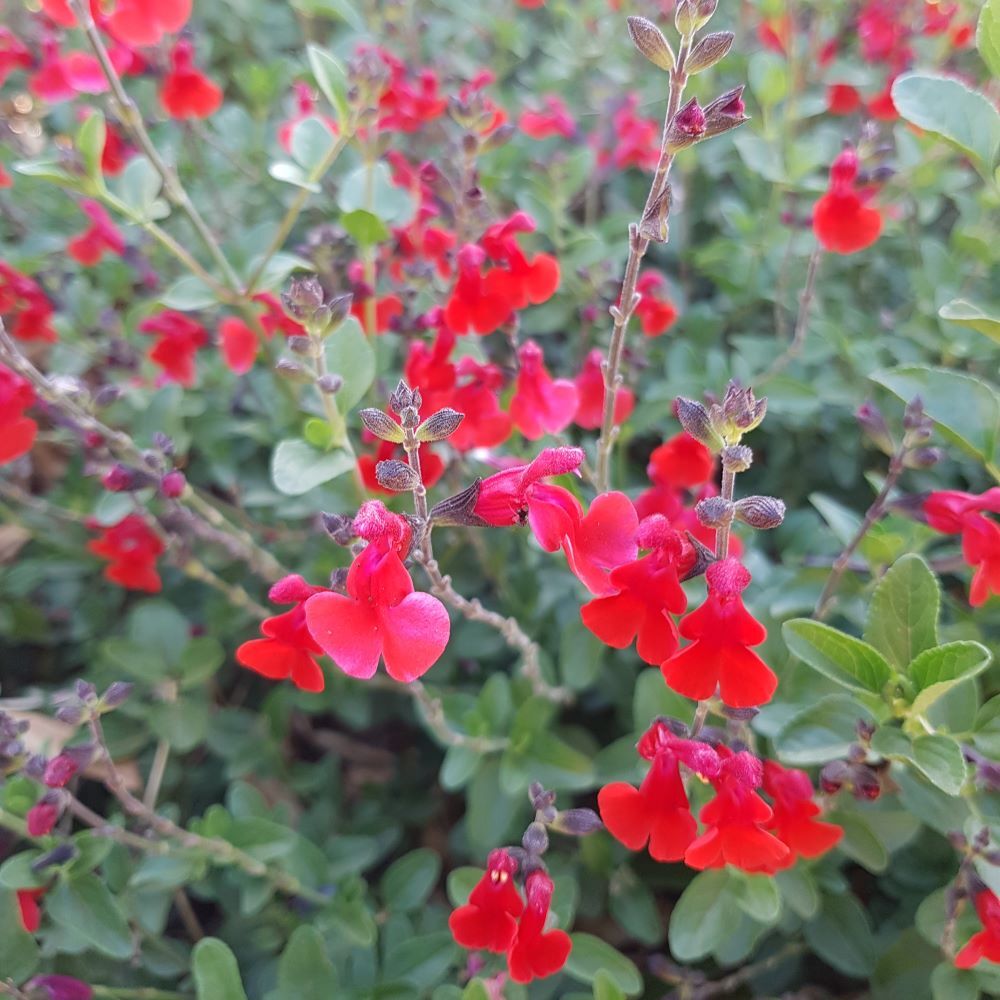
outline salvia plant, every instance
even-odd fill
[[[8,0],[0,5],[0,596],[0,994],[22,1000],[524,1000],[782,996],[965,999],[1000,994],[1000,682],[992,653],[1000,619],[999,270],[1000,4],[995,0],[758,0],[523,0],[473,4],[450,0]]]

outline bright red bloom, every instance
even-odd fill
[[[162,589],[161,581],[156,569],[156,560],[165,550],[163,542],[139,514],[130,514],[114,525],[103,530],[100,537],[89,542],[87,546],[88,551],[110,561],[104,572],[105,578],[125,588],[155,593]]]
[[[501,269],[493,268],[484,273],[481,269],[486,260],[486,251],[474,244],[465,244],[457,254],[458,275],[455,286],[445,308],[445,319],[451,330],[458,334],[465,334],[471,329],[478,334],[483,335],[493,332],[511,316],[512,308],[506,297]]]
[[[867,104],[867,111],[872,118],[883,121],[895,121],[900,117],[892,97],[891,91],[894,78],[890,78],[887,82],[885,88],[875,97],[869,100]]]
[[[50,788],[64,788],[80,769],[79,761],[71,755],[64,753],[51,759],[46,765],[42,778],[43,783]]]
[[[924,512],[929,525],[936,530],[949,534],[961,534],[963,558],[975,571],[970,590],[970,605],[979,607],[993,594],[1000,594],[1000,523],[985,516],[985,512],[1000,513],[1000,487],[993,487],[979,496],[958,491],[940,491],[930,494],[924,504]]]
[[[97,59],[89,53],[73,51],[64,54],[60,52],[58,40],[53,36],[43,40],[40,67],[29,79],[29,90],[50,103],[57,103],[71,99],[79,94],[98,94],[108,91],[107,79]],[[111,52],[112,61],[120,73],[126,64],[127,53]]]
[[[602,369],[603,355],[599,349],[594,349],[587,354],[581,371],[575,380],[579,400],[573,423],[584,429],[598,429],[602,423],[605,392],[604,377]],[[616,425],[626,421],[634,408],[635,402],[634,392],[623,385],[616,390],[613,420]]]
[[[177,41],[170,55],[171,69],[163,79],[160,92],[161,101],[166,112],[175,119],[206,118],[214,114],[222,104],[223,96],[221,88],[209,79],[193,65],[194,46],[185,39]]]
[[[787,55],[790,40],[793,26],[791,18],[787,14],[763,19],[757,26],[757,38],[765,48],[780,55]]]
[[[463,948],[503,953],[509,948],[517,931],[517,920],[525,907],[513,880],[517,867],[517,861],[503,849],[496,849],[490,853],[484,875],[472,891],[466,904],[458,908],[450,915],[448,923],[455,941]]]
[[[700,701],[713,697],[718,686],[722,702],[735,708],[755,707],[769,701],[777,685],[777,677],[751,648],[766,640],[766,630],[744,607],[741,594],[751,581],[751,575],[736,558],[731,557],[708,566],[706,573],[708,593],[704,604],[681,620],[679,631],[682,636],[693,641],[662,664],[661,670],[668,686],[683,695]]]
[[[158,339],[149,353],[149,358],[163,370],[165,378],[188,388],[194,385],[196,377],[195,356],[198,349],[209,343],[209,336],[205,327],[176,310],[164,310],[142,321],[139,325],[139,330],[144,333],[156,335]]]
[[[883,0],[869,0],[859,15],[857,29],[862,54],[866,62],[889,62],[897,66],[910,60],[912,53],[906,42],[912,32],[912,28],[899,2],[887,2]]]
[[[659,298],[657,294],[666,288],[666,280],[657,272],[647,271],[641,275],[636,284],[636,290],[642,297],[634,313],[639,317],[640,325],[644,335],[650,338],[662,335],[672,326],[678,315],[676,308],[668,298]]]
[[[823,822],[815,819],[823,811],[813,800],[814,788],[806,772],[794,769],[786,769],[774,761],[764,761],[763,789],[773,800],[773,816],[767,827],[791,850],[789,856],[779,867],[790,867],[797,857],[816,858],[832,849],[843,838],[843,829],[835,824]]]
[[[47,835],[51,832],[59,818],[60,810],[54,802],[48,802],[43,799],[30,808],[26,817],[27,830],[29,835],[35,837]]]
[[[67,252],[83,266],[92,266],[98,263],[106,251],[121,256],[125,250],[125,242],[122,235],[103,206],[96,201],[86,200],[80,206],[91,221],[91,225],[86,231],[71,239],[67,244]]]
[[[581,608],[581,617],[585,626],[604,643],[614,648],[624,649],[637,639],[637,652],[641,659],[656,666],[672,656],[678,646],[677,629],[671,616],[683,613],[688,603],[677,574],[690,548],[662,515],[654,515],[641,523],[636,535],[639,548],[652,550],[640,559],[621,565],[611,570],[607,583],[617,592],[590,601]]]
[[[545,978],[558,972],[565,965],[572,947],[571,939],[566,932],[558,929],[546,932],[545,928],[554,887],[552,880],[544,871],[536,870],[527,877],[525,887],[527,903],[519,921],[516,934],[507,955],[508,968],[512,979],[519,983],[528,983],[537,978]]]
[[[13,180],[8,172],[2,164],[0,164],[0,189],[6,189],[12,187],[13,183]]]
[[[39,340],[54,343],[58,338],[51,324],[53,309],[41,287],[31,278],[0,259],[0,315],[4,316],[11,336],[24,341]]]
[[[721,759],[719,775],[711,780],[717,795],[700,810],[699,818],[706,828],[702,834],[690,844],[685,853],[685,863],[698,870],[724,867],[727,863],[748,872],[762,872],[772,874],[785,865],[791,852],[787,846],[763,828],[772,820],[772,810],[757,793],[763,778],[762,762],[746,750],[735,754],[723,745],[717,751]]]
[[[28,933],[33,934],[38,931],[41,923],[41,910],[39,901],[46,891],[45,889],[21,889],[15,891],[22,925]]]
[[[122,172],[129,159],[135,154],[136,150],[125,141],[120,131],[110,123],[106,123],[105,143],[102,151],[101,168],[104,175],[109,176],[116,176]]]
[[[314,595],[325,592],[323,588],[310,585],[300,575],[290,575],[275,583],[269,591],[269,599],[275,604],[295,604],[291,610],[264,620],[261,625],[262,638],[246,641],[236,649],[236,660],[243,666],[273,680],[289,679],[301,690],[316,692],[324,690],[324,675],[315,658],[323,652],[313,638],[306,623],[305,602]]]
[[[561,379],[553,380],[546,369],[542,350],[534,341],[528,340],[518,349],[518,356],[520,364],[514,394],[510,402],[510,413],[514,426],[529,440],[537,440],[545,434],[557,434],[566,428],[572,421],[577,409],[579,398],[577,387],[570,381]]]
[[[449,615],[441,602],[433,595],[414,591],[412,580],[402,561],[411,545],[411,528],[405,519],[388,511],[380,501],[369,501],[362,506],[354,520],[354,531],[369,544],[352,562],[346,582],[347,595],[327,591],[307,599],[305,606],[307,624],[314,639],[345,674],[364,680],[373,676],[382,657],[387,670],[395,680],[407,683],[421,676],[437,661],[447,645],[450,631]]]
[[[71,977],[55,974],[48,974],[34,977],[22,986],[29,996],[51,1000],[92,1000],[94,992],[90,986],[79,980]]]
[[[830,170],[830,190],[817,201],[813,214],[813,230],[821,245],[829,251],[841,254],[848,254],[860,251],[873,244],[878,238],[882,230],[882,216],[878,210],[865,205],[865,198],[854,188],[858,170],[858,158],[854,149],[846,149],[839,154]]]
[[[442,116],[447,111],[448,101],[439,91],[439,81],[436,73],[430,69],[419,69],[414,76],[404,62],[382,48],[371,46],[359,46],[359,54],[374,53],[390,70],[390,78],[379,99],[379,116],[377,127],[381,131],[417,132],[430,122]]]
[[[115,0],[114,9],[107,20],[108,31],[119,41],[132,46],[149,46],[158,44],[166,34],[179,32],[187,22],[191,14],[192,0]]]
[[[0,465],[8,463],[27,453],[32,447],[37,435],[37,423],[32,419],[24,416],[24,412],[35,403],[35,393],[32,384],[0,363]]]
[[[253,329],[241,319],[229,316],[223,319],[219,326],[221,352],[226,365],[237,375],[243,375],[253,367],[259,346],[257,335]]]
[[[924,503],[923,511],[929,525],[935,530],[949,534],[962,533],[967,515],[988,512],[1000,514],[1000,487],[993,487],[978,495],[960,491],[936,491],[928,495]]]
[[[955,965],[959,968],[972,968],[984,959],[994,963],[1000,963],[1000,900],[990,889],[983,889],[975,897],[974,904],[983,929],[972,936],[968,942],[958,953],[955,958]]]
[[[271,292],[262,292],[254,295],[252,301],[264,308],[259,317],[259,321],[266,337],[271,339],[277,331],[286,337],[306,335],[305,328],[299,323],[286,313],[279,299]]]
[[[656,120],[642,118],[637,114],[638,98],[637,94],[629,94],[612,115],[612,125],[614,134],[606,144],[602,143],[598,153],[598,164],[603,167],[609,164],[618,170],[633,167],[649,170],[656,167],[660,153],[660,125]]]
[[[832,84],[827,89],[827,108],[830,114],[837,115],[848,115],[857,111],[862,105],[861,95],[856,88],[848,84]]]
[[[572,139],[576,133],[576,124],[564,101],[558,95],[547,95],[544,100],[544,110],[526,110],[522,113],[519,123],[520,129],[529,137],[540,140],[556,135]]]
[[[703,778],[718,776],[720,764],[717,753],[707,744],[675,737],[662,722],[656,722],[644,735],[638,746],[640,755],[653,763],[638,789],[626,782],[614,782],[602,788],[597,796],[601,818],[610,834],[630,850],[641,850],[648,844],[651,857],[662,862],[680,861],[697,834],[697,824],[691,812],[680,770],[681,762]]]
[[[392,321],[403,314],[403,305],[401,299],[395,295],[388,295],[382,298],[376,299],[374,329],[370,328],[367,300],[371,297],[355,295],[351,307],[351,314],[358,320],[367,335],[387,333],[392,327]]]
[[[30,68],[33,63],[31,52],[9,28],[0,25],[0,87],[4,84],[9,75],[16,70]]]
[[[654,484],[675,489],[697,489],[709,481],[714,474],[715,458],[712,452],[703,444],[683,430],[666,441],[651,453],[646,470],[648,477]]]

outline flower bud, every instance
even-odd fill
[[[733,721],[740,722],[747,722],[751,721],[759,714],[760,709],[755,707],[743,708],[735,708],[728,706],[723,706],[722,711],[723,715]]]
[[[675,402],[675,412],[684,430],[691,436],[714,452],[720,451],[724,443],[714,429],[707,409],[702,403],[679,396]]]
[[[734,381],[730,381],[722,403],[722,412],[725,419],[737,430],[746,433],[756,428],[762,421],[766,413],[767,398],[763,397],[758,400],[750,387],[741,387]]]
[[[704,498],[695,505],[695,513],[700,523],[706,527],[714,529],[722,528],[731,524],[734,516],[734,503],[720,496]]]
[[[876,771],[866,765],[856,765],[853,769],[851,776],[853,787],[853,794],[856,799],[868,801],[873,801],[879,798],[882,790],[879,776]]]
[[[716,561],[715,553],[689,532],[685,532],[688,540],[695,552],[695,559],[691,566],[680,579],[683,581],[692,579],[703,574],[709,566]]]
[[[675,56],[663,32],[652,22],[645,17],[637,16],[629,16],[627,20],[629,34],[636,48],[651,62],[659,68],[665,71],[670,71],[674,66],[676,62]]]
[[[669,214],[672,202],[672,187],[668,182],[645,210],[638,226],[638,233],[642,238],[652,242],[667,243],[669,236]]]
[[[281,293],[281,301],[287,313],[293,318],[303,323],[311,318],[324,304],[324,292],[319,280],[313,275],[305,277],[293,279],[286,290]]]
[[[412,491],[418,487],[421,481],[419,475],[405,462],[393,459],[377,462],[375,472],[376,480],[383,488],[396,492]]]
[[[917,395],[907,403],[904,411],[903,424],[904,429],[911,430],[919,428],[925,425],[927,419],[924,412],[924,407],[921,396]]]
[[[667,131],[666,144],[669,152],[675,153],[692,145],[704,137],[706,129],[706,116],[696,98],[691,98],[674,116]]]
[[[399,416],[403,409],[413,405],[413,393],[404,381],[400,380],[389,399],[390,409]]]
[[[548,849],[549,839],[545,826],[541,823],[536,821],[531,823],[527,828],[522,838],[522,845],[528,854],[536,857],[542,854]]]
[[[766,496],[755,496],[744,497],[735,504],[735,515],[738,520],[758,530],[768,530],[778,527],[784,520],[786,509],[784,502],[777,498]]]
[[[93,400],[95,407],[102,408],[108,406],[120,399],[122,395],[122,391],[118,386],[112,385],[103,385],[94,395]]]
[[[65,864],[78,856],[78,850],[72,843],[66,842],[59,845],[50,851],[38,857],[30,866],[32,873],[37,874],[51,867]]]
[[[139,485],[137,471],[121,464],[116,464],[106,471],[101,480],[103,488],[109,492],[124,492],[136,489]]]
[[[103,706],[106,710],[112,710],[121,706],[130,696],[134,686],[131,682],[116,681],[109,686],[101,699]]]
[[[33,1000],[87,1000],[92,1000],[94,993],[90,986],[80,980],[63,975],[49,974],[34,977],[24,985],[23,990]]]
[[[60,721],[72,726],[79,725],[83,718],[84,713],[82,706],[75,704],[66,704],[58,708],[55,713],[55,717]]]
[[[327,373],[316,379],[316,387],[323,393],[329,395],[334,395],[342,389],[344,381],[341,375],[334,373]]]
[[[907,452],[904,458],[904,465],[909,468],[916,469],[928,469],[940,462],[944,455],[942,449],[935,447],[929,447],[925,448],[920,448]]]
[[[745,112],[745,106],[742,99],[744,87],[741,85],[725,93],[710,103],[705,109],[705,115],[706,121],[704,138],[710,138],[733,129],[745,123],[749,118]]]
[[[485,522],[473,512],[480,496],[482,480],[478,478],[473,484],[462,491],[435,504],[429,512],[428,518],[430,522],[439,525],[462,526],[483,526]]]
[[[459,427],[465,415],[451,408],[445,408],[433,414],[416,429],[416,439],[421,442],[432,442],[447,439]]]
[[[402,427],[407,430],[411,430],[417,427],[419,423],[419,411],[416,405],[412,405],[404,408],[400,413],[400,422]]]
[[[373,434],[382,440],[394,443],[402,443],[404,436],[402,427],[387,414],[377,408],[367,408],[360,411],[359,415],[365,427]]]
[[[821,790],[828,795],[836,794],[843,786],[849,777],[849,768],[845,761],[837,760],[824,765],[819,776],[819,782]]]
[[[713,66],[728,54],[734,42],[734,33],[729,31],[708,33],[694,46],[686,63],[685,68],[688,74],[694,74]]]
[[[324,513],[319,516],[324,529],[334,542],[342,546],[348,546],[355,536],[352,518],[345,515]]]
[[[554,805],[556,798],[556,793],[550,790],[546,790],[540,782],[535,781],[529,784],[528,795],[532,806],[536,811],[540,811],[550,808]]]
[[[871,400],[860,405],[855,415],[862,430],[877,448],[887,455],[892,455],[895,451],[896,447],[887,423],[878,407]]]
[[[74,685],[74,692],[77,698],[86,703],[91,703],[97,700],[97,691],[96,686],[92,683],[79,678]]]
[[[747,445],[726,445],[720,455],[724,471],[738,473],[747,471],[751,467],[753,459],[753,452]]]
[[[303,335],[294,335],[286,338],[286,345],[291,352],[303,356],[309,356],[313,354],[313,341],[309,336]]]
[[[55,826],[61,813],[60,801],[56,794],[48,793],[29,809],[26,818],[27,831],[30,836],[37,837],[48,835]]]
[[[552,827],[559,832],[574,836],[584,836],[603,829],[604,825],[596,812],[588,808],[572,808],[574,809],[563,810],[558,813]]]
[[[275,370],[278,375],[291,381],[306,382],[311,381],[313,377],[312,373],[308,371],[296,362],[286,358],[281,358],[275,366]]]
[[[162,477],[160,484],[160,491],[163,496],[170,499],[175,499],[180,497],[184,492],[186,485],[186,479],[183,473],[178,470],[173,470]]]

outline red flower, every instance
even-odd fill
[[[706,572],[709,593],[704,603],[680,621],[680,635],[693,641],[662,664],[661,669],[667,685],[682,695],[699,701],[714,696],[717,686],[723,703],[736,708],[754,707],[769,701],[777,685],[777,677],[751,648],[766,640],[766,630],[744,607],[741,594],[751,580],[750,574],[736,558],[731,557],[709,566]]]
[[[878,210],[865,205],[865,198],[856,191],[854,183],[858,172],[858,158],[854,149],[845,149],[835,160],[830,173],[830,190],[816,202],[813,214],[813,230],[821,245],[829,251],[841,254],[848,254],[860,251],[873,244],[878,238],[882,229],[882,216]]]
[[[107,20],[108,31],[119,41],[132,46],[149,46],[158,44],[166,34],[179,32],[191,15],[192,0],[116,0],[114,9]]]
[[[24,412],[34,404],[36,396],[32,385],[24,379],[0,363],[0,465],[10,462],[27,453],[33,445],[37,434],[37,422],[24,416]]]
[[[171,53],[171,71],[164,77],[160,92],[161,101],[166,112],[175,119],[206,118],[215,113],[221,105],[223,97],[222,90],[193,65],[193,45],[184,38],[176,43]]]
[[[103,530],[100,538],[90,541],[87,546],[88,551],[110,561],[104,572],[105,578],[125,588],[155,593],[162,589],[161,581],[156,569],[156,559],[166,550],[158,535],[150,528],[139,514],[130,514],[114,525]]]
[[[30,836],[35,837],[47,835],[51,832],[59,818],[60,810],[54,802],[48,802],[43,799],[30,808],[26,817],[27,831]]]
[[[490,853],[485,874],[472,891],[466,904],[456,909],[449,917],[449,927],[456,942],[463,948],[503,953],[509,948],[517,930],[517,919],[523,911],[524,905],[512,879],[517,870],[517,862],[504,849],[496,849]]]
[[[579,403],[573,420],[582,429],[598,429],[602,423],[605,392],[604,377],[602,369],[603,355],[599,349],[594,349],[588,353],[580,373],[575,380]],[[626,422],[634,408],[635,402],[634,392],[623,386],[616,391],[613,419],[615,425]]]
[[[253,367],[259,345],[257,335],[253,329],[241,319],[234,317],[225,317],[219,326],[221,351],[226,364],[236,375],[243,375]]]
[[[890,78],[881,93],[868,101],[867,110],[870,116],[878,120],[887,121],[894,121],[898,119],[899,115],[892,98],[891,90],[894,77]]]
[[[125,240],[109,215],[100,203],[87,199],[80,206],[91,221],[91,225],[86,231],[71,239],[67,244],[67,252],[82,265],[87,266],[97,265],[106,251],[121,256],[125,250]]]
[[[174,310],[165,310],[142,321],[139,325],[139,330],[144,333],[156,335],[158,339],[149,353],[149,358],[163,370],[165,378],[188,388],[194,385],[196,377],[195,356],[198,349],[209,342],[208,332],[201,325],[183,314]]]
[[[403,314],[403,305],[401,299],[395,295],[389,295],[376,300],[374,323],[374,329],[370,329],[367,301],[372,296],[355,294],[351,308],[351,314],[358,320],[367,335],[387,333],[392,327],[392,321]]]
[[[29,996],[54,1000],[93,1000],[94,992],[90,986],[79,980],[71,977],[55,974],[48,974],[34,977],[25,984],[23,988]]]
[[[757,38],[765,48],[780,55],[787,55],[788,47],[793,27],[791,18],[787,14],[779,16],[766,18],[760,22],[757,28]]]
[[[546,95],[544,102],[544,110],[527,110],[522,113],[519,123],[520,129],[529,137],[539,140],[558,135],[571,140],[576,133],[576,125],[564,101],[556,95]]]
[[[275,583],[269,591],[269,599],[275,604],[295,604],[291,610],[264,620],[261,625],[262,638],[246,641],[236,649],[236,660],[243,666],[273,680],[289,679],[301,690],[316,692],[324,690],[324,675],[315,657],[322,654],[322,650],[312,637],[306,622],[305,603],[313,595],[324,592],[324,588],[310,585],[300,575],[290,575]]]
[[[662,722],[656,722],[641,739],[638,747],[640,755],[653,763],[638,789],[625,782],[614,782],[601,789],[598,796],[600,815],[609,833],[631,851],[643,850],[648,841],[650,857],[662,862],[680,861],[697,834],[697,825],[691,813],[680,771],[681,762],[703,778],[715,777],[719,772],[719,756],[707,744],[675,737]]]
[[[859,91],[854,87],[848,84],[832,84],[827,89],[827,108],[830,114],[837,115],[849,115],[858,110],[862,105],[862,100]]]
[[[703,444],[687,433],[682,431],[666,441],[651,452],[646,471],[648,476],[654,484],[675,489],[696,489],[708,482],[714,474],[715,458],[712,452]]]
[[[908,61],[912,53],[905,41],[913,30],[901,10],[883,0],[870,0],[859,14],[857,29],[862,54],[866,62],[889,62],[896,64]]]
[[[764,761],[763,789],[773,800],[773,816],[767,827],[791,850],[789,856],[779,867],[790,867],[797,857],[815,858],[827,852],[842,839],[843,829],[834,824],[818,821],[815,817],[821,814],[821,809],[813,800],[814,789],[808,776],[804,771],[785,768],[773,761]]]
[[[940,491],[930,494],[924,504],[924,512],[929,525],[936,530],[949,534],[961,534],[963,558],[975,571],[970,590],[970,605],[979,607],[993,594],[1000,594],[1000,523],[984,516],[985,512],[1000,513],[1000,487],[994,487],[978,496],[957,491]]]
[[[561,543],[570,569],[594,595],[606,595],[617,589],[609,580],[609,574],[616,568],[634,560],[638,550],[635,538],[638,525],[638,516],[630,499],[623,493],[613,491],[595,496],[585,515],[571,521],[571,530],[564,535]],[[552,530],[557,522],[545,524],[538,517],[531,526],[542,547],[554,552],[555,535]]]
[[[760,787],[763,775],[761,761],[746,750],[735,754],[723,745],[717,751],[721,760],[719,774],[712,782],[717,795],[700,810],[699,818],[706,828],[702,834],[690,844],[685,853],[685,863],[694,869],[719,868],[729,864],[748,872],[763,872],[772,874],[784,865],[791,853],[788,847],[763,828],[772,820],[772,811],[755,790]]]
[[[514,426],[529,440],[536,440],[546,434],[558,434],[572,422],[579,400],[577,388],[571,381],[561,379],[553,380],[546,369],[541,348],[534,341],[528,340],[518,349],[518,356],[520,365],[514,394],[510,402],[510,415]]]
[[[668,298],[657,298],[656,294],[667,286],[665,279],[656,272],[647,271],[641,275],[636,284],[636,290],[642,297],[635,311],[645,336],[651,338],[662,335],[672,326],[678,315],[676,308]]]
[[[974,935],[955,957],[955,965],[959,968],[972,968],[984,959],[994,963],[1000,963],[1000,900],[990,889],[983,889],[975,896],[974,905],[984,929]]]
[[[71,99],[79,94],[97,94],[105,92],[108,88],[107,80],[97,59],[88,53],[76,52],[60,53],[58,40],[53,37],[43,40],[41,66],[29,79],[29,90],[52,104]],[[112,61],[120,73],[124,62],[122,57],[127,54],[111,52]]]
[[[528,983],[537,978],[544,978],[557,972],[565,965],[572,947],[571,939],[565,931],[560,930],[544,931],[554,888],[551,878],[544,871],[536,870],[527,877],[525,887],[527,902],[518,924],[516,934],[507,955],[508,968],[512,979],[519,983]]]
[[[309,118],[316,117],[335,135],[339,133],[339,125],[336,120],[327,116],[316,115],[315,111],[317,100],[316,93],[310,85],[303,81],[293,83],[296,107],[294,115],[280,126],[278,132],[279,142],[286,152],[291,153],[291,145],[292,135],[296,126]]]
[[[16,70],[30,68],[33,63],[31,52],[10,29],[0,25],[0,87],[4,84],[9,75]]]
[[[372,53],[384,63],[390,72],[390,79],[379,99],[379,117],[377,125],[380,131],[397,131],[407,133],[419,131],[426,124],[440,117],[446,112],[448,105],[447,99],[440,94],[437,75],[431,69],[421,69],[414,76],[403,62],[384,49],[371,46],[361,46],[358,51],[361,55]]]
[[[460,451],[466,451],[477,447],[490,448],[501,444],[509,438],[513,429],[512,417],[500,409],[498,395],[504,381],[503,373],[496,365],[479,363],[469,356],[461,358],[457,366],[458,380],[466,380],[461,384],[457,384],[450,402],[451,407],[465,415],[461,424],[448,440],[450,445]]]
[[[655,515],[640,523],[636,536],[639,548],[652,550],[640,559],[621,565],[611,570],[607,583],[617,592],[590,601],[581,608],[581,617],[585,626],[607,645],[621,650],[637,639],[637,652],[641,659],[656,666],[673,655],[678,645],[677,629],[670,615],[683,614],[687,601],[677,575],[687,546],[662,515]]]
[[[74,757],[64,753],[55,757],[48,762],[44,770],[42,781],[48,788],[64,788],[79,770],[80,764]]]
[[[21,923],[28,933],[33,934],[37,932],[41,923],[41,911],[39,903],[40,898],[44,895],[46,889],[21,889],[16,891],[17,902],[19,907]]]
[[[25,341],[38,340],[54,342],[59,338],[51,325],[52,307],[41,288],[34,280],[18,271],[0,259],[0,314],[6,318],[8,329],[12,337]]]
[[[598,164],[605,167],[609,162],[618,170],[633,167],[649,170],[656,167],[660,153],[660,124],[654,120],[641,118],[636,112],[639,100],[637,94],[629,94],[612,116],[613,137],[610,143],[598,151]]]
[[[381,657],[391,677],[405,684],[421,676],[437,661],[447,645],[450,629],[448,614],[441,601],[429,594],[416,591],[402,560],[410,546],[411,530],[406,519],[389,512],[379,500],[363,504],[354,521],[354,532],[369,544],[354,560],[347,576],[347,595],[331,592],[317,594],[305,601],[306,621],[314,639],[346,675],[362,679],[373,677]]]
[[[280,332],[286,337],[306,335],[305,328],[286,313],[279,300],[273,293],[263,292],[253,295],[253,302],[264,307],[259,320],[266,337],[271,338],[276,332]]]
[[[474,244],[465,244],[457,254],[458,275],[456,283],[445,309],[445,318],[449,327],[458,334],[465,334],[470,329],[482,335],[493,332],[511,316],[512,308],[506,297],[501,269],[493,268],[483,274],[481,268],[486,260],[486,251]]]
[[[129,159],[135,154],[136,150],[126,143],[120,132],[111,123],[106,123],[105,143],[102,151],[101,168],[104,175],[109,176],[116,176],[122,172]]]

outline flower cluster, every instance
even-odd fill
[[[55,342],[59,337],[51,324],[53,307],[38,283],[9,264],[0,259],[0,312],[11,335],[18,340]]]
[[[25,411],[35,404],[35,392],[30,383],[13,372],[4,365],[0,365],[0,465],[10,462],[28,452],[33,445],[37,435],[38,425],[32,418],[25,416]]]
[[[857,186],[859,162],[855,149],[847,148],[840,153],[830,169],[830,189],[817,201],[813,211],[813,230],[820,243],[826,250],[840,254],[851,254],[867,248],[877,240],[882,230],[882,217],[879,211],[867,204],[874,193],[874,188]]]

